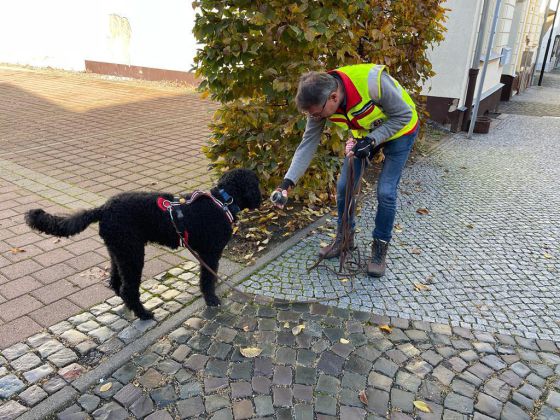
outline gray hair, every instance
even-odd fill
[[[312,72],[305,73],[300,77],[297,94],[296,95],[296,105],[299,111],[307,111],[311,107],[317,105],[321,105],[327,100],[329,95],[338,88],[338,83],[334,76],[327,73],[311,71]]]

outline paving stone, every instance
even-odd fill
[[[250,400],[240,400],[242,401],[237,401],[233,403],[233,411],[234,419],[248,419],[253,417],[254,413],[253,406]]]
[[[235,363],[231,366],[230,377],[232,379],[241,379],[250,380],[252,372],[252,362],[242,362],[240,363]]]
[[[335,416],[337,412],[337,403],[336,399],[330,396],[324,395],[319,395],[316,397],[315,410],[318,414],[319,413]]]
[[[403,391],[397,388],[393,388],[390,395],[391,407],[393,408],[397,408],[405,412],[409,413],[413,413],[413,406],[414,394],[409,392]]]
[[[19,398],[29,407],[33,406],[44,399],[48,396],[46,392],[41,388],[37,385],[33,385],[25,390],[25,391],[19,394]]]
[[[88,336],[79,331],[78,331],[74,329],[69,329],[71,330],[64,331],[60,336],[60,338],[67,342],[70,346],[75,346],[80,343],[88,339]]]
[[[205,398],[205,408],[208,413],[212,413],[216,411],[225,407],[229,407],[231,404],[229,398],[225,396],[217,395],[210,395]]]
[[[53,338],[51,335],[45,332],[44,332],[33,335],[26,340],[27,344],[33,348],[36,348]]]
[[[116,381],[111,380],[107,380],[102,383],[100,383],[93,388],[92,392],[96,395],[103,399],[107,400],[112,398],[119,390],[123,388],[122,384]],[[111,387],[107,390],[101,391],[101,387],[109,383],[111,383]]]
[[[272,398],[269,396],[262,395],[254,398],[255,408],[257,416],[269,416],[274,415],[275,411],[272,402]]]
[[[416,376],[403,371],[398,371],[396,378],[396,383],[400,386],[406,390],[413,392],[417,392],[422,382],[421,379]],[[384,378],[371,377],[371,374],[369,379],[368,377],[368,383],[378,388],[384,389],[388,391],[392,385],[391,381],[383,383]]]
[[[203,395],[202,385],[198,382],[188,382],[184,384],[182,384],[179,388],[180,394],[180,398],[183,399],[201,395]]]
[[[136,418],[140,418],[144,417],[148,415],[154,411],[154,404],[150,397],[145,395],[141,395],[130,405],[129,409],[133,414]]]
[[[52,354],[64,349],[65,348],[63,344],[56,340],[49,340],[41,345],[37,350],[42,358],[46,358]]]
[[[475,394],[476,389],[473,385],[459,379],[455,379],[451,384],[451,386],[454,392],[467,397],[469,398],[473,398]]]
[[[273,395],[273,405],[281,407],[292,407],[292,397],[293,399],[292,389],[287,388],[272,387]]]
[[[152,390],[150,393],[151,398],[158,407],[163,408],[175,402],[178,398],[178,396],[173,385],[166,385],[166,386]]]
[[[503,403],[496,399],[488,395],[483,393],[479,393],[475,407],[479,411],[489,416],[494,418],[498,418],[501,412],[503,407]]]
[[[30,347],[27,345],[23,343],[17,343],[12,346],[7,348],[2,351],[2,355],[9,361],[16,359],[22,356],[28,352],[29,350],[30,352]]]
[[[340,374],[343,365],[345,360],[331,352],[322,353],[318,363],[317,368],[327,374],[336,375]]]
[[[80,405],[86,412],[91,413],[95,410],[97,409],[101,400],[98,396],[90,394],[84,394],[79,397],[77,401]]]
[[[227,387],[229,384],[229,382],[227,378],[215,378],[211,377],[209,378],[205,378],[204,380],[204,384],[205,394],[211,393],[222,389]]]
[[[274,369],[273,384],[278,385],[290,385],[292,382],[292,368],[289,366],[276,366]]]
[[[316,384],[315,390],[321,392],[326,393],[330,395],[336,395],[339,389],[340,385],[340,380],[335,377],[327,375],[321,374],[318,379]]]
[[[446,397],[444,403],[445,408],[447,408],[460,413],[467,414],[471,414],[473,411],[473,402],[470,398],[454,393],[449,393]]]
[[[520,408],[511,402],[507,402],[504,406],[501,414],[501,418],[511,420],[529,420],[530,416]]]
[[[366,393],[368,400],[368,409],[374,413],[380,416],[384,417],[387,415],[389,399],[389,393],[379,390],[368,388]]]
[[[47,364],[42,365],[23,374],[26,381],[32,384],[37,382],[41,380],[49,375],[54,372],[53,368]]]
[[[131,381],[135,377],[137,372],[137,367],[131,362],[129,362],[124,365],[114,372],[112,376],[120,382],[125,384]]]
[[[41,364],[41,359],[33,353],[27,353],[17,359],[11,361],[12,368],[18,372],[22,372],[27,371]]]
[[[548,396],[546,400],[546,404],[557,410],[560,409],[560,392],[550,391]]]
[[[49,361],[58,367],[61,368],[70,364],[78,360],[78,356],[71,350],[67,348],[65,348],[55,353],[50,355],[48,358]]]
[[[10,420],[15,419],[27,411],[27,408],[15,401],[11,400],[0,406],[0,418],[3,420]]]
[[[132,384],[127,384],[115,394],[113,398],[122,405],[127,408],[140,397],[142,393],[141,389]]]
[[[542,391],[529,384],[525,384],[520,388],[519,387],[518,392],[533,400],[540,398]]]
[[[68,384],[67,383],[62,377],[54,377],[45,382],[42,386],[43,389],[50,395],[51,395],[61,389]]]
[[[128,418],[128,414],[126,410],[122,407],[114,402],[109,403],[102,406],[98,409],[93,412],[93,417],[96,419],[124,420]]]
[[[453,379],[455,375],[453,372],[443,366],[439,365],[432,373],[432,375],[438,379],[443,385],[449,385]]]

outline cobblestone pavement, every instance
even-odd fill
[[[209,308],[197,314],[84,393],[71,405],[59,411],[57,419],[110,419],[145,418],[150,420],[179,418],[222,419],[272,418],[277,419],[448,419],[560,419],[560,351],[553,342],[472,331],[459,327],[375,315],[316,304],[255,303],[236,296],[219,309]],[[255,358],[243,356],[243,350],[252,347],[263,351]],[[20,408],[18,401],[12,401],[0,409],[13,412]]]
[[[112,297],[104,302],[30,337],[24,342],[20,342],[9,347],[0,352],[0,401],[11,400],[0,406],[0,419],[4,420],[17,412],[23,412],[39,403],[85,373],[105,362],[110,357],[140,337],[159,323],[189,304],[200,295],[198,284],[198,265],[192,262],[187,262],[178,267],[173,268],[167,272],[143,283],[141,301],[154,312],[155,320],[143,321],[135,318],[133,314],[125,309],[122,300],[118,297]]]
[[[32,232],[23,222],[23,214],[29,208],[42,207],[55,212],[65,212],[79,207],[88,208],[100,204],[113,194],[123,191],[143,189],[177,192],[208,187],[207,161],[199,151],[208,135],[207,125],[214,107],[211,102],[199,99],[191,90],[146,82],[106,80],[95,75],[1,67],[0,72],[0,229],[0,349],[7,347],[110,297],[112,293],[101,284],[109,260],[95,228],[90,228],[76,238],[59,240]],[[165,249],[149,246],[147,251],[144,275],[149,278],[181,263],[185,254],[177,255]]]
[[[549,116],[560,117],[560,103],[558,99],[560,95],[560,69],[556,71],[544,74],[542,84],[540,87],[536,85],[540,72],[536,72],[535,77],[535,86],[515,96],[509,102],[500,102],[499,108],[499,112],[510,114],[516,114],[538,116]]]
[[[389,253],[387,276],[381,279],[372,279],[363,274],[356,277],[353,283],[355,290],[349,294],[351,283],[321,267],[309,273],[305,269],[315,261],[320,243],[332,240],[325,231],[310,236],[254,275],[244,285],[247,290],[265,295],[291,299],[341,296],[334,304],[341,307],[410,319],[436,322],[480,330],[521,335],[525,337],[560,340],[560,287],[558,280],[560,269],[560,195],[560,153],[557,146],[560,139],[560,118],[501,115],[488,135],[475,135],[470,141],[462,134],[456,135],[434,154],[408,168],[403,175],[395,233]],[[368,255],[376,203],[372,193],[366,197],[358,224],[361,256]],[[422,215],[415,210],[425,207],[430,214]],[[331,268],[336,269],[339,262],[331,262]]]

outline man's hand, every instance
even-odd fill
[[[353,154],[358,158],[362,159],[368,157],[372,149],[372,144],[373,140],[367,137],[362,137],[364,138],[360,138],[354,146],[352,150]]]
[[[345,150],[345,155],[349,157],[353,155],[353,151],[352,150],[356,143],[357,142],[353,139],[355,138],[349,137],[346,143]]]
[[[270,197],[271,202],[277,207],[281,209],[285,206],[288,200],[288,191],[279,187],[275,190],[272,193]]]

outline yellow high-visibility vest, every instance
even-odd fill
[[[346,98],[346,113],[336,113],[329,117],[329,120],[335,124],[351,130],[354,138],[359,138],[364,137],[389,118],[374,102],[370,97],[369,91],[368,76],[370,72],[374,67],[378,70],[377,75],[377,91],[381,100],[381,76],[384,71],[387,71],[385,65],[365,64],[358,64],[343,67],[329,72],[331,74],[336,73],[342,81],[345,90]],[[390,76],[396,87],[400,90],[404,102],[409,105],[412,115],[410,121],[400,130],[387,140],[391,140],[413,132],[417,128],[418,122],[418,117],[415,105],[409,94],[406,91],[395,79]]]

